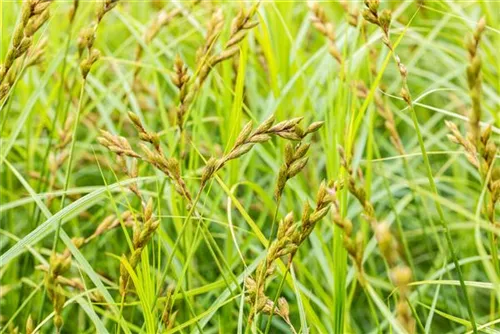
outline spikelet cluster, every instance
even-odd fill
[[[378,0],[364,0],[365,8],[362,12],[362,15],[365,20],[371,23],[380,27],[384,33],[384,38],[387,38],[387,40],[384,39],[384,43],[389,44],[391,43],[388,39],[391,19],[391,14],[390,10],[386,9],[379,13],[379,9],[380,1]]]
[[[489,198],[487,208],[487,216],[489,220],[496,228],[500,228],[500,222],[496,221],[495,214],[496,205],[500,200],[500,167],[494,165],[495,157],[498,153],[498,148],[494,141],[491,138],[491,126],[487,126],[481,134],[480,141],[478,145],[481,156],[480,167],[480,171],[483,177],[486,181],[489,194]]]
[[[86,79],[94,63],[99,59],[100,55],[100,51],[94,48],[93,49],[93,45],[95,40],[95,32],[96,28],[93,26],[81,30],[78,42],[79,52],[81,56],[86,48],[88,52],[86,56],[81,62],[80,65],[81,74],[84,79]]]
[[[174,71],[171,77],[172,81],[179,91],[179,101],[177,106],[174,112],[176,116],[176,122],[181,130],[182,132],[184,124],[183,124],[185,115],[187,111],[191,101],[192,95],[189,90],[189,83],[191,78],[188,72],[188,68],[187,67],[179,55],[177,55],[174,64]]]
[[[364,249],[363,248],[363,236],[360,231],[353,237],[353,224],[350,219],[342,215],[339,201],[337,197],[337,192],[343,187],[343,183],[337,183],[331,189],[330,191],[333,197],[332,204],[332,219],[335,225],[343,230],[343,245],[354,264],[358,272],[358,278],[362,285],[364,284],[364,273],[362,263]]]
[[[172,328],[175,323],[175,320],[178,313],[178,310],[173,311],[173,307],[174,305],[175,299],[173,295],[175,289],[174,285],[169,285],[166,292],[165,305],[164,310],[162,314],[162,322],[164,326],[165,329],[168,330]]]
[[[63,319],[61,315],[66,298],[63,286],[73,284],[73,286],[77,285],[80,281],[76,280],[70,280],[63,278],[70,268],[72,259],[69,249],[66,249],[63,254],[52,252],[49,263],[49,266],[46,270],[44,282],[47,295],[51,301],[54,309],[55,314],[53,320],[58,333],[59,333],[63,325]],[[73,238],[72,241],[76,248],[80,248],[84,241],[83,238]]]
[[[495,209],[497,204],[500,200],[500,168],[494,164],[496,154],[498,153],[498,147],[491,138],[491,134],[492,130],[489,124],[482,132],[476,145],[472,142],[473,136],[471,132],[465,138],[461,133],[456,124],[450,121],[445,121],[446,125],[451,133],[447,136],[452,142],[460,145],[464,148],[467,159],[472,165],[478,169],[482,179],[486,182],[488,194],[488,201],[486,211],[486,215],[488,219],[495,227],[500,228],[500,223],[496,221],[495,214]]]
[[[272,136],[278,136],[290,140],[299,141],[301,138],[297,132],[296,128],[303,118],[301,117],[280,122],[274,125],[275,119],[274,115],[266,120],[253,131],[252,121],[249,121],[243,128],[236,140],[231,150],[221,158],[210,158],[203,170],[201,181],[202,186],[206,184],[213,176],[218,171],[229,161],[238,158],[250,151],[253,146],[258,143],[263,143],[269,141]]]
[[[310,144],[301,142],[306,136],[319,130],[323,126],[324,122],[314,122],[305,131],[297,124],[295,128],[295,133],[300,137],[299,142],[295,146],[292,142],[288,142],[285,146],[285,162],[281,167],[278,174],[277,182],[274,193],[276,198],[278,201],[281,197],[287,181],[299,173],[306,165],[308,161],[308,157],[306,155],[310,147]]]
[[[93,234],[86,239],[87,242],[122,223],[126,226],[132,226],[133,230],[132,250],[130,256],[122,255],[119,280],[120,294],[125,297],[128,287],[130,276],[123,262],[127,261],[134,270],[140,259],[143,250],[158,228],[160,221],[153,216],[153,201],[151,197],[145,204],[144,197],[136,183],[132,183],[129,188],[141,201],[141,214],[138,216],[129,211],[124,211],[119,218],[112,215],[107,217],[97,228]],[[134,113],[129,113],[129,117],[139,133],[139,137],[141,141],[149,143],[154,147],[153,152],[144,144],[145,158],[135,152],[126,138],[110,134],[108,131],[101,131],[101,137],[97,138],[100,144],[116,154],[119,162],[125,174],[131,178],[137,178],[138,160],[142,160],[150,162],[151,164],[160,169],[164,167],[160,162],[165,158],[160,144],[159,137],[156,133],[148,132],[144,127],[138,117]],[[164,172],[175,181],[177,177],[172,174],[171,166]],[[125,157],[132,158],[131,168],[128,167]],[[180,179],[180,171],[177,171],[178,176]]]
[[[164,8],[159,11],[153,19],[148,28],[144,32],[142,37],[145,45],[151,44],[154,39],[164,27],[168,26],[173,19],[182,14],[183,10],[182,8],[177,7],[169,11]],[[135,53],[135,60],[137,64],[141,59],[144,51],[143,44],[138,43]],[[138,82],[138,76],[142,67],[138,66],[134,72],[134,76],[133,80],[134,84],[133,87],[137,86]],[[195,6],[201,2],[201,0],[193,0],[188,6],[187,10],[192,10]]]
[[[342,165],[347,172],[347,181],[344,183],[348,190],[358,201],[363,209],[365,220],[369,223],[377,241],[380,252],[390,268],[390,275],[392,283],[398,288],[399,294],[398,302],[396,306],[397,316],[399,321],[409,333],[415,333],[415,321],[407,302],[410,290],[408,285],[412,279],[412,270],[404,263],[403,258],[400,254],[400,248],[397,240],[392,233],[388,223],[377,219],[374,208],[369,199],[364,188],[357,182],[352,169],[351,164],[347,157],[343,148],[339,146],[339,153]],[[362,250],[357,249],[363,244],[359,241],[352,243],[352,239],[346,241],[344,238],[344,243],[348,252],[358,266],[358,270],[362,273],[361,264],[361,254]],[[351,227],[344,222],[344,227],[349,234]],[[359,281],[363,283],[363,277]],[[350,250],[351,246],[355,248]]]
[[[318,4],[318,3],[314,2],[309,4],[309,7],[312,14],[311,21],[316,30],[318,30],[321,34],[327,38],[328,42],[328,50],[329,52],[339,64],[343,64],[343,58],[341,54],[336,45],[336,37],[334,29],[334,25],[329,21],[323,8]]]
[[[162,149],[158,134],[147,130],[135,113],[129,113],[129,117],[139,135],[140,140],[144,142],[141,146],[143,151],[143,155],[136,153],[126,138],[110,134],[109,132],[102,131],[98,141],[124,161],[126,157],[147,162],[167,175],[175,186],[177,191],[187,200],[187,206],[192,208],[193,202],[191,195],[182,178],[178,161],[173,158],[166,158]],[[300,140],[308,134],[318,130],[322,126],[321,122],[311,124],[305,131],[297,127],[302,118],[296,118],[274,124],[274,116],[272,116],[252,131],[252,122],[248,122],[243,128],[231,150],[225,155],[219,159],[211,158],[207,163],[202,174],[202,178],[197,198],[207,183],[213,176],[218,171],[229,161],[240,157],[249,151],[255,144],[269,141],[273,135],[292,140]],[[134,226],[134,235],[133,250],[128,260],[133,269],[137,264],[143,248],[152,236],[158,225],[158,221],[152,217],[152,204],[151,199],[147,204],[143,204],[142,224],[134,224],[135,219],[130,212],[125,212],[120,219],[111,215],[101,223],[93,234],[87,238],[87,242],[118,225],[120,221]],[[129,276],[126,269],[122,264],[120,272],[120,290],[122,295],[126,294]],[[310,215],[304,222],[302,235],[307,234],[318,219],[318,213]],[[127,168],[127,164],[123,162],[123,170],[131,177],[135,176]],[[142,199],[139,189],[135,186],[130,189]],[[200,216],[194,207],[193,214]],[[151,150],[145,143],[152,145]]]
[[[150,144],[154,147],[152,151],[149,147],[143,143],[140,145],[144,155],[142,159],[148,162],[169,177],[173,183],[178,193],[191,203],[192,197],[182,177],[181,173],[180,164],[176,158],[167,158],[161,147],[158,133],[147,131],[138,117],[129,111],[129,117],[138,132],[140,140]]]
[[[144,161],[161,171],[172,181],[178,193],[182,195],[190,204],[192,200],[191,196],[181,175],[180,165],[176,159],[165,157],[158,133],[147,130],[138,116],[130,112],[129,117],[138,134],[143,154],[137,153],[126,138],[112,134],[102,129],[101,135],[98,139],[99,143],[116,154],[119,164],[126,175],[131,178],[136,178],[138,174],[138,161]],[[128,211],[123,212],[120,217],[108,216],[86,240],[89,241],[105,232],[118,226],[121,222],[126,226],[133,226],[133,232],[132,253],[128,256],[122,255],[123,260],[120,269],[120,295],[125,296],[127,292],[130,276],[123,262],[127,261],[133,269],[137,266],[144,248],[152,237],[161,222],[153,216],[153,202],[151,198],[144,204],[144,197],[136,183],[131,183],[128,188],[141,200],[142,212],[140,218]],[[125,158],[131,158],[133,163],[127,164]]]
[[[8,94],[11,88],[14,84],[16,80],[21,77],[22,73],[28,69],[28,68],[42,64],[44,62],[46,50],[47,43],[47,39],[48,38],[44,37],[37,42],[37,44],[29,48],[25,53],[24,62],[15,62],[10,68],[6,74],[2,84],[0,84],[0,101],[4,99]]]
[[[481,109],[481,88],[482,84],[481,71],[481,59],[479,53],[479,43],[486,26],[486,22],[483,17],[479,22],[473,34],[466,39],[466,46],[469,56],[469,64],[467,68],[467,77],[472,105],[472,109],[469,118],[469,129],[467,135],[463,136],[457,126],[452,121],[445,121],[446,125],[452,134],[447,135],[451,141],[462,146],[469,162],[479,171],[481,178],[487,185],[488,197],[486,211],[486,215],[491,224],[496,227],[500,227],[500,223],[496,221],[495,214],[495,209],[497,204],[500,200],[500,168],[494,165],[495,157],[499,149],[491,137],[492,129],[490,125],[486,126],[482,132],[480,127]],[[495,234],[494,240],[496,244],[498,238]]]
[[[239,50],[238,44],[244,40],[247,35],[249,30],[258,25],[258,21],[252,19],[256,12],[261,2],[257,2],[248,9],[242,8],[231,22],[230,35],[221,52],[217,53],[212,52],[213,50],[213,45],[218,38],[222,29],[223,19],[222,12],[218,11],[214,14],[213,22],[210,23],[205,44],[197,53],[199,69],[197,85],[201,86],[214,66],[221,62],[230,58],[236,54]]]
[[[341,1],[340,3],[342,6],[347,15],[347,19],[349,24],[353,27],[357,27],[359,23],[359,11],[357,7],[356,7],[351,8],[350,4],[349,6],[349,1]]]
[[[89,243],[92,240],[100,236],[106,232],[112,230],[120,225],[120,223],[127,227],[133,227],[135,222],[135,218],[132,212],[128,210],[122,212],[119,216],[115,215],[109,215],[99,224],[91,235],[85,239],[85,244]]]
[[[318,191],[314,211],[306,200],[302,213],[301,222],[295,222],[292,211],[289,213],[279,222],[277,236],[270,244],[267,251],[266,258],[257,268],[255,274],[255,278],[247,278],[246,285],[249,295],[248,300],[251,306],[249,321],[250,324],[258,313],[268,313],[268,306],[272,310],[274,306],[265,293],[265,287],[268,280],[273,274],[275,270],[275,261],[284,256],[289,256],[289,266],[301,244],[309,237],[317,223],[328,213],[331,204],[334,199],[329,190],[333,185],[332,183],[327,184],[322,182]],[[278,310],[277,316],[282,312]]]
[[[391,143],[392,143],[396,150],[401,156],[405,155],[405,150],[399,133],[397,130],[397,128],[393,113],[387,104],[379,93],[375,92],[374,96],[374,100],[376,109],[379,114],[384,120],[384,125],[389,134]],[[359,98],[365,99],[368,97],[369,91],[364,82],[360,81],[356,83],[356,91]]]
[[[245,280],[245,285],[247,293],[246,301],[253,305],[249,319],[249,323],[253,321],[253,317],[258,313],[261,313],[269,315],[273,314],[281,317],[290,327],[293,333],[296,333],[291,323],[289,316],[289,310],[288,303],[284,297],[280,297],[276,306],[274,301],[266,295],[262,286],[258,288],[257,283],[252,277],[248,276]]]
[[[82,280],[78,277],[66,277],[61,274],[56,277],[56,283],[62,287],[75,289],[81,292],[85,291],[85,286]],[[89,293],[90,300],[97,302],[102,302],[103,298],[101,294],[97,291],[93,291]],[[86,238],[73,238],[72,242],[75,247],[80,248],[84,246],[86,242]],[[40,270],[47,275],[51,270],[49,265],[37,265],[36,269]],[[70,258],[70,252],[68,248],[61,255],[56,254],[60,259]]]
[[[159,225],[160,221],[153,216],[153,201],[151,197],[148,202],[143,206],[140,218],[134,225],[133,230],[132,251],[128,258],[124,255],[122,255],[122,262],[120,268],[120,274],[119,283],[120,293],[123,297],[126,294],[130,277],[129,273],[123,263],[123,262],[127,260],[133,270],[139,262],[142,252],[144,248],[152,237]]]
[[[379,12],[379,8],[380,0],[364,0],[365,8],[362,13],[364,19],[369,22],[379,27],[383,33],[382,38],[383,43],[393,52],[393,56],[402,80],[402,87],[400,93],[400,95],[406,103],[410,106],[412,105],[412,100],[407,83],[408,71],[406,67],[402,62],[399,56],[395,52],[393,45],[390,39],[390,29],[392,14],[389,9],[385,9]]]
[[[465,44],[468,54],[469,60],[469,64],[467,68],[467,79],[472,105],[472,109],[469,116],[469,128],[471,140],[476,145],[481,134],[479,122],[481,118],[481,94],[482,88],[481,65],[482,61],[479,52],[479,44],[487,22],[483,16],[478,23],[475,31],[466,40]]]
[[[82,56],[85,50],[87,50],[87,54],[85,58],[80,62],[80,68],[83,79],[86,79],[94,63],[98,60],[100,56],[100,51],[94,48],[94,44],[98,27],[104,16],[117,5],[119,0],[103,0],[98,7],[96,13],[95,19],[90,26],[81,30],[79,37],[78,44],[79,55]]]
[[[220,52],[214,52],[216,43],[220,37],[224,24],[224,18],[221,8],[215,11],[207,26],[207,31],[204,44],[198,50],[196,54],[196,75],[191,78],[184,76],[182,81],[179,76],[179,68],[183,68],[185,65],[180,63],[179,58],[176,59],[174,66],[174,75],[173,80],[180,91],[180,100],[178,105],[175,109],[177,124],[182,134],[185,120],[185,115],[195,97],[200,91],[209,74],[214,67],[221,62],[231,58],[239,52],[239,45],[245,38],[250,30],[254,27],[258,25],[258,21],[252,19],[258,9],[260,2],[257,2],[248,9],[242,8],[237,15],[232,21],[229,38]],[[183,83],[182,88],[178,84]]]
[[[8,93],[15,79],[15,72],[10,73],[17,59],[26,54],[33,44],[33,36],[50,17],[49,7],[53,1],[49,0],[25,0],[22,8],[21,17],[13,32],[11,45],[7,49],[5,60],[0,67],[0,100],[2,100]],[[32,65],[41,60],[41,54],[42,47],[39,52],[31,53],[28,63]]]
[[[105,130],[101,130],[101,136],[97,138],[97,139],[100,144],[116,154],[117,163],[122,172],[126,175],[131,178],[137,177],[138,173],[138,163],[137,159],[141,158],[141,156],[133,150],[130,144],[126,138],[118,135],[114,135]],[[142,198],[136,183],[129,184],[129,189],[140,198]],[[126,157],[132,158],[131,163],[127,165],[127,161]]]
[[[134,126],[138,132],[140,140],[144,142],[140,144],[143,154],[141,155],[134,150],[126,138],[111,134],[107,131],[101,130],[101,137],[97,138],[100,144],[116,154],[123,169],[128,176],[132,178],[137,177],[137,160],[145,161],[164,173],[173,183],[178,193],[184,197],[190,202],[192,198],[181,175],[180,165],[176,158],[166,158],[160,143],[159,134],[152,132],[146,130],[138,116],[130,112],[129,117]],[[126,163],[123,157],[128,157],[133,158],[132,168],[128,168]],[[138,197],[141,197],[136,185],[132,184],[131,189]],[[152,151],[145,143],[151,144],[153,148]]]

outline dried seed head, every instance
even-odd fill
[[[453,135],[452,134],[448,134],[447,137],[449,140],[456,144],[459,144],[460,143],[458,139]]]
[[[129,276],[128,272],[124,264],[125,261],[127,261],[127,257],[124,253],[121,257],[120,266],[120,270],[119,285],[120,295],[124,296],[126,292]]]
[[[283,131],[277,132],[275,134],[278,136],[283,138],[286,139],[294,141],[299,141],[302,139],[300,135],[299,136],[296,132],[292,132],[288,130]]]
[[[18,58],[25,53],[28,49],[32,45],[33,39],[32,37],[26,37],[22,39],[21,42],[14,52],[14,53],[13,57],[16,59]]]
[[[491,124],[488,124],[484,129],[481,135],[481,141],[483,144],[483,145],[487,143],[489,140],[491,136],[492,130],[492,128]]]
[[[248,11],[244,8],[241,9],[237,15],[232,21],[231,26],[231,33],[229,41],[226,46],[227,47],[234,45],[240,41],[245,37],[248,30],[258,25],[258,21],[251,21],[251,19],[256,12],[260,2],[255,3]]]
[[[27,25],[25,26],[24,33],[26,37],[30,37],[34,35],[47,20],[49,19],[50,15],[48,8],[47,8],[50,3],[46,5],[48,6],[44,8],[43,7],[43,11],[35,16],[34,16],[29,20]]]
[[[174,74],[170,75],[174,84],[180,91],[180,101],[182,105],[184,103],[188,93],[186,87],[190,79],[187,68],[182,60],[179,55],[177,55],[174,64]]]
[[[293,131],[300,139],[304,138],[305,134],[303,129],[298,125],[295,125],[294,129],[293,127]]]
[[[309,218],[310,223],[313,224],[314,224],[323,218],[328,212],[330,208],[331,207],[327,206],[317,211],[313,212]]]
[[[274,194],[277,200],[278,199],[279,199],[285,187],[288,178],[287,177],[287,167],[288,166],[285,165],[281,166],[279,171],[275,189]]]
[[[325,181],[322,181],[320,184],[320,186],[316,196],[316,203],[322,203],[327,194],[327,190]]]
[[[74,246],[78,249],[82,247],[85,242],[85,238],[81,237],[75,237],[71,239],[71,240]]]
[[[404,78],[406,79],[408,75],[408,72],[406,66],[404,64],[400,63],[399,66],[400,75]]]

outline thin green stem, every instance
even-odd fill
[[[275,234],[274,229],[276,223],[280,205],[282,194],[282,190],[278,193],[276,206],[271,226],[270,237],[269,239],[270,241],[267,248],[266,249],[266,253],[267,253],[272,242],[275,238]],[[258,292],[255,297],[254,307],[251,309],[251,312],[248,319],[249,322],[252,321],[253,317],[255,317],[255,322],[257,322],[258,314],[256,308],[256,305],[258,305]],[[261,281],[258,278],[256,281],[256,291],[259,291]],[[267,260],[267,256],[265,260],[266,262],[266,268],[268,265]],[[252,309],[256,310],[253,310],[253,315],[252,313]],[[251,326],[247,326],[248,329]],[[273,310],[274,312],[274,308],[273,306]],[[272,317],[272,313],[271,311],[271,315]],[[265,284],[265,282],[262,283]]]
[[[443,210],[439,201],[435,200],[434,202],[439,216],[440,222],[443,227],[447,243],[450,250],[452,259],[455,265],[460,283],[464,302],[466,306],[474,334],[477,334],[477,327],[473,311],[469,299],[463,276],[462,272],[451,236],[447,223],[445,219]],[[433,176],[431,167],[420,129],[416,113],[410,95],[410,99],[408,104],[420,147],[428,179],[432,192],[437,196],[439,196],[438,191]],[[407,86],[405,82],[404,88],[410,94]]]
[[[52,147],[52,143],[56,125],[57,121],[59,117],[63,89],[65,80],[65,74],[67,63],[67,58],[69,51],[72,33],[73,21],[70,21],[69,31],[65,45],[65,50],[62,64],[61,75],[61,79],[58,92],[58,97],[56,107],[56,112],[52,121],[51,128],[48,136],[49,140],[42,160],[42,171],[40,174],[40,178],[37,185],[37,193],[41,192],[43,188],[43,179],[45,178],[48,168],[46,167],[48,158]],[[37,206],[34,206],[31,216],[30,222],[36,222],[31,226],[35,227],[37,226],[41,215],[39,214],[41,213]],[[39,309],[39,314],[38,318],[41,319],[43,312],[43,306],[45,299],[45,295],[46,291],[43,289],[42,305]],[[23,276],[26,268],[23,266],[21,277]],[[24,261],[24,265],[26,265],[28,261]],[[20,301],[23,300],[21,293]]]
[[[65,180],[63,188],[63,193],[61,199],[60,209],[64,208],[65,201],[69,184],[74,156],[74,151],[76,142],[76,138],[79,121],[81,114],[82,104],[85,88],[86,81],[85,78],[82,82],[79,97],[77,110],[77,114],[73,128],[69,154],[66,173]],[[59,240],[60,231],[62,223],[62,220],[59,220],[56,228],[55,235],[55,239],[53,245],[52,252],[56,252]]]
[[[82,83],[78,103],[77,112],[77,116],[75,121],[73,130],[67,167],[65,180],[61,202],[60,209],[63,210],[69,184],[72,166],[73,161],[74,151],[76,140],[76,133],[81,111],[82,102],[86,80],[84,79]],[[53,242],[52,253],[55,253],[57,250],[58,243],[60,236],[60,231],[62,224],[62,219],[59,219],[57,225]],[[46,298],[46,294],[44,291],[42,298],[40,312],[42,312],[45,302]],[[49,274],[51,269],[49,264]]]
[[[204,187],[202,186],[198,192],[194,200],[191,202],[191,206],[185,219],[182,227],[169,255],[166,265],[161,277],[160,282],[165,282],[168,271],[175,255],[176,251],[179,246],[182,239],[183,234],[185,233],[188,222],[191,218],[195,210],[196,205],[200,198]],[[156,294],[152,304],[152,308],[154,308],[159,297],[159,294],[161,290],[161,285],[159,285],[158,290]]]

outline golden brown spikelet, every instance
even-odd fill
[[[248,293],[248,301],[251,307],[248,323],[251,324],[256,316],[261,313],[281,316],[290,327],[293,332],[295,331],[288,317],[288,310],[286,300],[278,301],[278,306],[266,296],[265,291],[266,282],[270,279],[274,272],[275,268],[275,261],[284,256],[289,256],[288,269],[289,269],[294,257],[300,246],[309,237],[317,223],[327,214],[334,198],[332,197],[328,188],[335,186],[331,183],[327,184],[322,182],[317,194],[316,205],[312,212],[308,203],[305,204],[302,215],[302,221],[299,223],[294,221],[293,212],[288,213],[279,223],[276,238],[272,240],[267,250],[266,258],[257,268],[255,272],[255,279],[251,277],[247,277],[245,283]]]
[[[22,6],[21,18],[14,29],[12,36],[12,42],[7,49],[4,62],[0,66],[0,101],[6,97],[13,83],[14,74],[10,73],[14,66],[17,59],[28,53],[33,44],[33,36],[50,17],[50,13],[49,8],[53,1],[39,0],[25,0]],[[37,63],[42,54],[31,53],[32,56],[28,63]],[[9,76],[11,80],[6,80]]]

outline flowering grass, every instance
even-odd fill
[[[500,5],[496,2],[474,1],[264,1],[260,2],[96,0],[92,1],[22,0],[1,2],[0,100],[0,333],[497,333],[500,329],[499,203],[500,199],[500,91],[498,50],[500,46]]]

